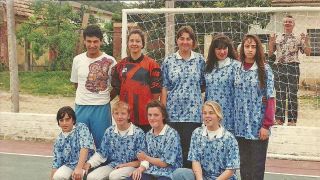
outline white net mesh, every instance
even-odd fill
[[[311,51],[311,55],[307,56],[299,52],[300,68],[299,90],[297,94],[298,96],[298,110],[297,125],[306,126],[316,126],[320,127],[320,107],[319,103],[320,99],[320,70],[319,72],[320,64],[320,8],[304,8],[300,7],[290,8],[283,8],[279,7],[275,8],[264,8],[234,8],[216,9],[212,8],[174,9],[147,9],[125,10],[127,19],[123,27],[126,33],[132,27],[141,28],[146,34],[146,42],[145,53],[154,58],[161,63],[167,54],[177,51],[175,40],[175,33],[182,25],[190,25],[194,30],[197,37],[198,45],[195,51],[200,52],[206,57],[212,36],[217,33],[223,33],[232,39],[236,48],[239,45],[244,35],[248,33],[258,35],[264,45],[266,53],[268,52],[268,45],[269,35],[274,33],[280,36],[283,32],[283,18],[290,13],[295,19],[295,27],[293,32],[299,39],[301,33],[308,34],[310,39]],[[295,85],[294,80],[290,79],[276,78],[276,83],[280,83],[287,87],[283,92],[289,90],[292,94],[292,89],[291,85]],[[292,111],[286,111],[288,105],[291,110],[293,105],[291,100],[283,102],[284,114],[291,116]],[[268,57],[268,62],[274,70],[275,76],[279,74],[278,70],[273,63],[275,58]],[[290,69],[288,73],[296,74]],[[279,109],[279,102],[276,107]],[[126,48],[126,45],[121,46]]]

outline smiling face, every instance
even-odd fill
[[[87,56],[91,58],[95,58],[99,56],[100,54],[100,48],[102,44],[102,42],[98,37],[92,36],[86,36],[84,40],[84,43],[87,50]]]
[[[245,61],[247,62],[251,62],[253,63],[254,61],[257,49],[257,44],[254,39],[250,38],[248,38],[244,43],[244,49]]]
[[[164,117],[159,107],[151,107],[147,109],[147,116],[150,126],[155,129],[162,129],[162,128],[164,125]]]
[[[141,36],[138,34],[132,34],[129,36],[128,43],[128,47],[130,54],[141,54],[142,48],[143,48],[143,44]]]
[[[295,26],[295,22],[293,18],[291,17],[285,17],[283,20],[283,25],[285,33],[292,33],[294,26]]]
[[[205,124],[209,130],[215,130],[219,128],[220,120],[221,120],[213,108],[214,107],[212,107],[208,105],[204,105],[202,109],[202,113],[204,125]]]
[[[177,46],[178,44],[179,51],[186,52],[191,52],[191,51],[193,48],[195,42],[194,42],[190,36],[190,34],[186,32],[183,32],[179,38],[178,36],[177,42]]]
[[[63,132],[71,132],[71,131],[73,128],[74,121],[66,112],[64,116],[64,117],[58,120],[59,125]]]
[[[118,109],[114,109],[112,114],[118,127],[124,127],[128,125],[129,123],[130,115],[128,111],[128,109],[124,108],[116,108]]]
[[[228,55],[228,47],[224,47],[226,48],[216,48],[214,49],[215,53],[216,56],[218,61],[220,61],[226,59]]]

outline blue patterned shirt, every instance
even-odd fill
[[[255,62],[252,67],[248,70],[244,70],[243,66],[236,72],[235,81],[235,136],[239,137],[243,137],[247,139],[258,140],[259,138],[259,130],[261,129],[264,117],[266,106],[262,101],[263,95],[268,99],[274,97],[274,82],[272,70],[269,65],[265,64],[266,78],[266,87],[262,89],[260,87],[260,83],[258,77],[258,68]]]
[[[57,169],[64,165],[74,170],[78,163],[80,150],[83,148],[90,149],[89,153],[88,158],[93,154],[94,150],[94,143],[93,138],[88,128],[85,124],[81,123],[77,123],[72,131],[66,135],[63,134],[65,133],[60,133],[56,140],[54,144],[53,153],[53,159],[52,168]]]
[[[115,125],[112,126],[107,129],[104,134],[100,149],[97,150],[97,154],[98,152],[103,158],[107,159],[107,164],[113,168],[120,164],[131,162],[137,160],[137,156],[136,158],[137,153],[141,151],[145,151],[145,135],[143,131],[138,127],[134,126],[136,125],[131,124],[129,128],[129,130],[126,135],[122,136],[119,133]]]
[[[192,161],[196,161],[200,163],[203,173],[203,177],[206,179],[214,180],[218,177],[227,169],[239,169],[240,165],[239,151],[238,144],[234,136],[229,132],[222,127],[220,129],[220,134],[217,134],[215,139],[209,140],[207,129],[205,125],[194,130],[192,134],[189,154],[188,155],[188,160]],[[235,173],[230,179],[236,179]]]
[[[163,85],[168,91],[167,97],[167,101],[166,105],[169,117],[169,122],[192,122],[201,123],[201,110],[202,102],[201,91],[201,87],[204,83],[204,70],[205,64],[204,57],[198,53],[192,52],[189,60],[183,60],[177,51],[176,53],[173,54],[166,57],[162,64],[161,68],[163,81]]]
[[[153,134],[153,129],[151,129],[146,135],[147,149],[146,155],[147,154],[152,157],[161,159],[161,161],[165,162],[169,165],[167,167],[163,168],[156,166],[150,163],[149,167],[145,172],[145,173],[150,174],[157,176],[164,176],[172,178],[172,172],[178,168],[182,167],[182,150],[180,142],[180,138],[179,135],[176,130],[175,130],[168,125],[165,125],[165,126],[158,136]]]
[[[224,118],[222,122],[224,127],[229,131],[233,133],[234,131],[234,78],[236,70],[240,66],[240,62],[229,58],[227,58],[220,63],[218,67],[213,69],[211,73],[205,73],[206,90],[205,97],[205,101],[209,100],[218,102],[221,106],[223,111]]]

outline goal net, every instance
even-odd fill
[[[311,51],[311,56],[299,53],[300,67],[300,79],[298,95],[298,125],[305,126],[316,126],[320,127],[320,107],[319,103],[320,99],[320,13],[320,7],[246,7],[242,8],[172,8],[150,9],[124,9],[122,13],[122,57],[127,56],[126,49],[127,34],[130,28],[140,28],[146,33],[146,45],[144,53],[156,59],[160,64],[167,55],[176,51],[175,36],[176,32],[181,26],[188,25],[194,29],[197,37],[197,46],[194,51],[202,53],[206,58],[213,34],[223,33],[233,40],[235,49],[237,48],[245,34],[255,34],[259,36],[263,44],[266,54],[268,51],[268,45],[269,35],[274,33],[279,34],[283,34],[283,19],[287,14],[292,15],[295,19],[295,26],[293,33],[299,37],[301,33],[308,34],[310,39]],[[271,67],[274,67],[273,63],[274,59],[268,57],[267,60]],[[277,73],[275,68],[272,69]]]

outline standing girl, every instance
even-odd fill
[[[235,79],[235,135],[239,144],[240,158],[240,171],[242,180],[263,180],[264,178],[265,165],[268,142],[269,134],[270,133],[269,128],[273,125],[274,115],[274,84],[272,71],[268,64],[265,64],[265,58],[261,42],[257,36],[253,35],[246,35],[242,42],[240,50],[240,57],[242,64],[241,68],[236,72]],[[263,102],[263,97],[266,97],[267,101]]]
[[[204,58],[201,54],[193,52],[192,50],[196,45],[195,35],[192,28],[189,26],[183,26],[177,31],[176,42],[178,46],[178,50],[177,52],[166,57],[161,67],[163,82],[162,94],[161,99],[163,104],[166,105],[169,117],[169,125],[176,129],[180,135],[183,154],[183,161],[184,167],[191,167],[191,162],[187,162],[188,153],[192,131],[201,125],[201,107],[202,103],[201,90],[201,86],[204,85],[204,71],[205,63]]]
[[[221,34],[214,37],[212,41],[209,49],[208,58],[206,62],[205,74],[206,90],[205,96],[205,100],[209,100],[216,101],[222,105],[223,113],[225,118],[223,122],[223,126],[229,131],[234,133],[234,96],[234,78],[236,70],[241,64],[235,59],[237,58],[231,40],[226,36]]]
[[[112,79],[111,84],[113,87],[112,93],[120,96],[120,100],[129,103],[131,112],[130,117],[131,122],[136,125],[142,129],[146,132],[151,128],[146,117],[146,104],[153,99],[158,99],[160,95],[161,89],[161,79],[160,66],[156,61],[142,53],[142,49],[144,48],[145,44],[145,39],[144,35],[142,31],[138,29],[134,29],[129,32],[128,38],[128,48],[129,56],[123,59],[113,68],[112,73]]]

